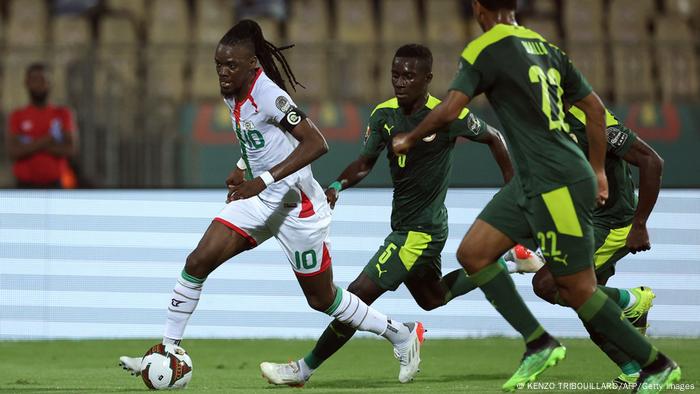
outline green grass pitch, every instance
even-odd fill
[[[454,340],[432,340],[428,337],[422,352],[422,370],[414,382],[404,385],[397,383],[398,365],[387,342],[373,339],[355,339],[319,369],[302,391],[318,393],[414,393],[477,393],[500,392],[500,387],[515,369],[523,351],[521,340],[498,338]],[[134,378],[117,366],[119,355],[139,355],[158,340],[52,341],[0,341],[0,393],[142,393],[148,391],[140,378]],[[301,389],[271,386],[261,378],[258,365],[262,361],[286,362],[304,355],[314,344],[308,340],[188,340],[182,344],[193,358],[194,374],[186,393],[299,393]],[[559,365],[540,376],[541,389],[525,389],[520,392],[571,392],[559,389],[562,384],[571,382],[591,385],[608,383],[617,373],[617,369],[591,342],[581,339],[563,339],[568,351],[567,358]],[[675,359],[683,369],[683,383],[687,392],[700,391],[700,339],[653,339],[654,344]],[[589,386],[575,391],[601,393],[622,391],[593,390]]]

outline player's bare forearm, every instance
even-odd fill
[[[662,158],[649,146],[639,137],[622,159],[639,168],[639,196],[637,208],[634,216],[633,223],[637,225],[646,225],[647,220],[653,209],[658,198],[661,182],[664,162]]]
[[[605,133],[605,109],[599,97],[593,92],[581,100],[574,104],[586,114],[586,132],[589,143],[589,160],[593,170],[597,173],[604,173],[605,165],[605,159],[607,144],[607,139]]]
[[[508,183],[514,174],[514,171],[504,138],[498,130],[492,127],[487,125],[487,132],[477,141],[488,144],[490,150],[502,173],[504,183]]]
[[[290,154],[287,158],[269,170],[275,181],[278,181],[308,165],[324,154],[329,150],[326,140],[316,126],[307,118],[298,125],[290,132],[300,143]]]
[[[371,171],[376,163],[378,157],[359,156],[356,160],[349,164],[338,177],[337,180],[341,184],[342,190],[347,189],[357,184],[367,176]]]
[[[56,156],[65,157],[71,157],[75,155],[76,151],[75,146],[70,141],[66,143],[59,143],[53,144],[47,147],[46,151],[51,154]]]

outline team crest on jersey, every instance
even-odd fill
[[[472,114],[469,114],[468,119],[468,126],[469,130],[473,132],[475,134],[477,134],[481,124],[478,118]]]
[[[247,120],[243,122],[243,128],[247,130],[254,130],[255,128],[253,122]]]
[[[628,137],[629,136],[617,127],[613,126],[607,128],[606,131],[607,138],[610,145],[616,148],[620,147],[624,144]]]
[[[432,142],[436,137],[436,133],[434,133],[430,135],[423,138],[422,140],[427,143]]]
[[[287,99],[284,96],[280,96],[276,98],[275,103],[276,107],[282,112],[285,113],[290,109],[291,105]]]

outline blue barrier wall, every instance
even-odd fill
[[[195,246],[210,221],[224,205],[225,190],[173,191],[5,191],[0,191],[0,339],[160,337],[171,289],[189,251]],[[275,241],[270,241],[225,263],[208,278],[199,307],[186,332],[187,337],[316,337],[331,319],[309,309],[289,265]],[[650,336],[700,336],[700,191],[665,190],[649,223],[653,249],[624,259],[610,285],[620,287],[651,286],[657,295],[650,317]],[[358,189],[344,192],[333,216],[332,239],[333,270],[337,283],[346,287],[381,244],[389,229],[391,192],[386,189]],[[435,311],[426,312],[417,307],[404,287],[377,301],[376,307],[398,320],[423,320],[433,337],[512,335],[516,333],[497,313],[477,290]],[[450,237],[443,256],[444,272],[458,268],[454,253],[462,236],[495,189],[450,190],[447,200],[450,217]],[[573,311],[539,301],[530,289],[531,275],[514,275],[515,284],[534,313],[551,332],[564,336],[586,335]]]

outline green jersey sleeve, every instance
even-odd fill
[[[370,117],[367,128],[364,135],[363,144],[361,151],[361,155],[371,157],[377,157],[382,152],[386,145],[386,142],[382,135],[382,128],[384,124],[384,120],[381,111],[375,111]]]
[[[607,152],[621,158],[628,152],[637,138],[636,134],[630,129],[620,124],[606,127],[607,145]]]
[[[487,124],[473,113],[466,109],[463,110],[458,119],[455,120],[449,124],[449,138],[464,137],[474,141],[487,132]]]
[[[483,75],[474,65],[469,63],[464,57],[460,57],[458,70],[448,90],[456,90],[461,92],[470,97],[474,97],[484,91],[483,82]]]
[[[593,90],[589,83],[574,65],[568,56],[564,53],[560,52],[563,64],[563,72],[561,86],[563,90],[562,98],[570,104],[574,104],[590,94]]]

